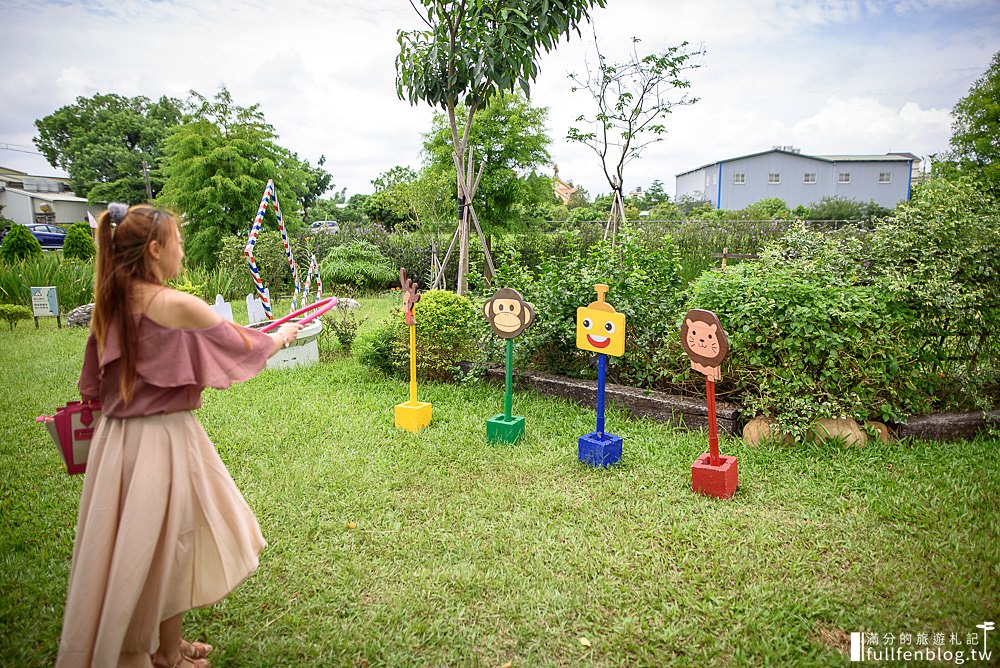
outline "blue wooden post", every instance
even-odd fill
[[[598,380],[597,403],[597,410],[596,431],[599,438],[604,439],[605,413],[604,408],[607,359],[606,354],[598,354]]]

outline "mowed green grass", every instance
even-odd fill
[[[485,443],[485,420],[502,410],[503,390],[487,385],[420,384],[420,399],[433,402],[433,423],[418,435],[393,429],[393,405],[408,399],[406,382],[384,377],[342,355],[307,369],[268,371],[225,392],[208,390],[197,413],[258,519],[268,543],[258,571],[222,603],[187,615],[185,636],[215,644],[214,666],[642,666],[845,665],[849,631],[967,634],[980,622],[1000,618],[999,438],[951,444],[908,442],[854,449],[841,447],[747,448],[739,440],[722,438],[722,451],[739,456],[740,491],[729,501],[697,497],[690,492],[690,465],[707,448],[705,435],[608,412],[607,429],[625,438],[623,461],[607,471],[582,466],[576,460],[576,438],[594,429],[594,410],[531,393],[514,393],[514,412],[527,417],[527,438],[512,447]],[[50,319],[37,331],[30,322],[0,331],[0,369],[4,391],[0,430],[0,665],[51,666],[56,654],[82,476],[68,477],[49,438],[32,420],[74,396],[86,332],[61,329]],[[361,300],[366,329],[394,308],[390,299]]]

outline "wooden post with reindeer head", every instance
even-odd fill
[[[400,268],[400,283],[403,294],[403,304],[405,321],[409,328],[410,348],[410,392],[409,401],[395,405],[395,427],[416,433],[431,423],[432,415],[432,404],[427,402],[418,402],[417,397],[416,366],[416,322],[414,307],[420,301],[419,284],[406,276],[405,268]]]

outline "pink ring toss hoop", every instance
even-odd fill
[[[320,309],[304,319],[300,320],[298,324],[305,324],[324,314],[336,306],[339,302],[338,298],[334,297],[329,297],[297,310],[290,314],[267,325],[258,330],[265,333],[274,329],[296,317],[313,310]]]

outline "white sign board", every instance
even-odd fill
[[[56,292],[56,287],[52,286],[30,288],[34,316],[38,317],[59,316],[59,309]]]
[[[261,301],[255,298],[253,293],[247,295],[246,300],[248,316],[248,323],[252,324],[266,320],[267,318],[265,310]],[[265,296],[269,297],[269,289],[265,288]]]
[[[231,304],[225,301],[221,294],[217,294],[215,302],[211,307],[214,311],[226,320],[232,322],[234,321]]]

